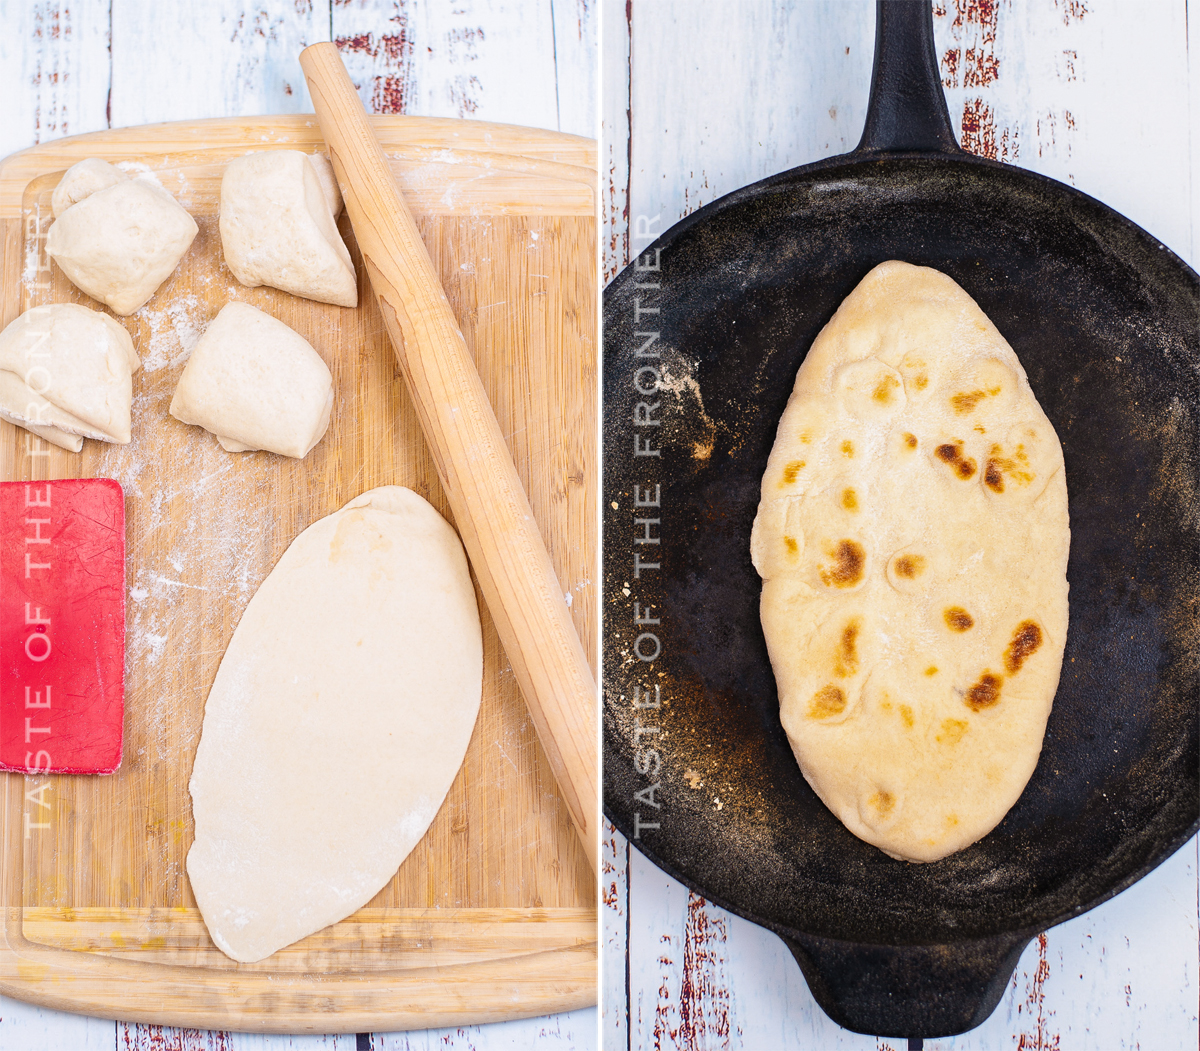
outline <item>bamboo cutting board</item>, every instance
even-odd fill
[[[91,155],[153,173],[196,218],[201,231],[180,266],[144,308],[125,320],[144,365],[134,379],[133,442],[124,447],[88,441],[79,455],[58,450],[0,422],[0,479],[106,476],[123,483],[127,512],[126,712],[123,765],[113,777],[4,776],[0,836],[0,992],[47,1006],[163,1025],[283,1032],[347,1032],[430,1027],[532,1016],[596,1003],[596,886],[482,601],[485,648],[483,705],[462,769],[428,832],[386,888],[357,914],[254,965],[235,964],[212,945],[189,888],[184,861],[193,837],[188,782],[208,690],[241,611],[297,533],[362,491],[384,484],[409,485],[449,517],[444,495],[360,266],[360,307],[349,310],[239,285],[222,262],[216,219],[220,177],[227,159],[256,148],[323,148],[313,117],[216,119],[101,132],[35,147],[0,162],[0,223],[3,227],[1,325],[35,304],[70,301],[96,306],[49,264],[44,252],[51,191],[69,164]],[[571,135],[453,120],[377,116],[373,124],[414,213],[509,444],[593,667],[595,663],[595,374],[596,334],[595,144]],[[312,343],[334,373],[335,403],[330,431],[303,462],[266,453],[228,455],[209,434],[171,419],[166,409],[189,349],[221,306],[236,298],[282,319]],[[357,249],[344,215],[339,224],[357,264]]]

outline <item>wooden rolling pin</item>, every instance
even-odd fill
[[[593,871],[598,867],[598,748],[595,683],[527,498],[463,336],[414,221],[405,204],[334,44],[321,42],[304,49],[299,59],[372,287],[466,549],[513,670]]]

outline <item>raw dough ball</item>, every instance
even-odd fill
[[[141,367],[128,332],[108,315],[76,304],[56,304],[31,308],[0,332],[0,416],[70,451],[80,451],[83,436],[126,445],[131,439],[132,374]]]
[[[47,235],[46,251],[76,286],[120,315],[129,315],[144,305],[176,267],[199,230],[194,220],[165,189],[149,178],[129,179],[108,163],[92,157],[70,168],[51,199],[56,218]]]
[[[323,436],[329,423],[333,397],[332,377],[326,364],[306,340],[280,321],[246,303],[227,303],[198,341],[182,373],[171,402],[169,413],[184,423],[198,425],[215,434],[223,448],[232,452],[265,450],[293,457],[304,457]]]
[[[217,947],[237,961],[254,962],[356,911],[383,888],[432,822],[460,768],[477,717],[482,687],[482,643],[477,604],[461,543],[452,528],[426,501],[408,489],[392,486],[370,490],[297,536],[251,600],[227,648],[207,700],[202,731],[190,782],[196,837],[187,857],[188,873],[199,908]]]
[[[248,154],[229,162],[222,180],[219,224],[225,261],[239,282],[250,287],[269,285],[302,297],[347,307],[357,306],[356,277],[349,253],[337,229],[330,193],[337,190],[330,170],[324,186],[315,159],[297,151],[280,150]]]
[[[801,366],[766,467],[750,547],[762,581],[761,620],[779,692],[782,723],[807,782],[853,834],[898,858],[928,863],[962,849],[990,832],[1018,799],[1035,768],[1059,678],[1068,622],[1068,502],[1061,447],[1014,351],[970,296],[944,273],[891,260],[867,274],[818,336]]]
[[[55,218],[60,217],[67,209],[95,192],[120,183],[127,177],[118,169],[100,158],[89,158],[78,162],[68,169],[53,192],[51,201],[52,211]]]

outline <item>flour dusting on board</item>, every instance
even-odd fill
[[[128,559],[127,654],[130,693],[143,699],[139,719],[146,744],[162,757],[193,747],[203,703],[196,705],[195,692],[205,693],[232,628],[274,560],[278,522],[258,501],[246,499],[246,483],[262,473],[266,457],[235,457],[222,451],[205,431],[183,427],[165,416],[172,384],[138,376],[133,406],[134,440],[129,446],[104,445],[97,473],[120,481],[127,496],[128,550],[138,553]],[[171,454],[169,466],[146,461],[145,446],[157,440],[164,448],[169,435]]]
[[[152,309],[147,306],[137,312],[137,316],[145,320],[150,330],[150,337],[147,345],[143,347],[142,367],[147,372],[154,372],[165,367],[169,368],[184,363],[190,355],[201,335],[203,306],[193,293],[169,302],[161,309]]]

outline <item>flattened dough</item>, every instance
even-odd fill
[[[248,304],[233,302],[225,305],[194,347],[174,392],[169,412],[183,423],[201,426],[216,435],[222,447],[231,452],[265,450],[293,457],[304,457],[328,429],[333,398],[332,378],[327,365],[306,340],[282,322]]]
[[[30,308],[0,332],[0,416],[65,449],[80,452],[83,436],[124,445],[131,440],[132,376],[141,366],[127,330],[106,314],[77,304],[55,304]]]
[[[872,269],[818,336],[799,371],[766,468],[752,538],[752,558],[763,580],[761,617],[779,692],[782,721],[804,776],[824,802],[854,834],[898,858],[928,862],[960,850],[988,833],[1016,802],[1035,767],[1059,677],[1067,628],[1068,507],[1061,448],[1015,354],[979,307],[953,280],[938,271],[893,261]]]
[[[461,765],[479,709],[482,684],[482,644],[477,605],[462,546],[453,530],[427,502],[408,489],[392,486],[370,490],[299,534],[255,594],[231,639],[208,697],[190,787],[197,835],[187,857],[188,878],[215,944],[235,960],[252,963],[356,911],[383,888],[430,825]]]
[[[268,285],[305,298],[347,307],[357,306],[356,275],[348,252],[334,222],[340,199],[327,160],[292,150],[274,150],[248,154],[230,161],[222,178],[219,225],[225,262],[241,284],[251,287]]]
[[[56,219],[47,235],[46,250],[72,282],[91,297],[109,306],[118,315],[129,315],[144,305],[174,270],[199,230],[196,223],[183,207],[156,182],[148,178],[129,178],[105,161],[90,157],[69,168],[51,198]]]

